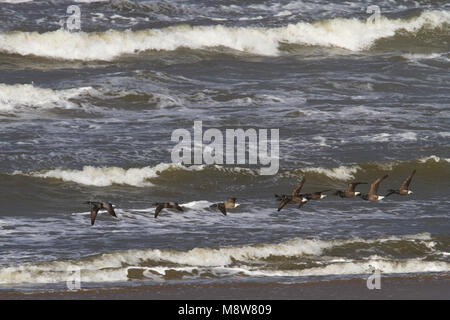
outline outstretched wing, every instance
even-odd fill
[[[220,203],[218,204],[217,205],[218,209],[221,211],[224,216],[228,215],[227,214],[226,207],[225,209],[225,205],[224,203]]]
[[[98,211],[99,211],[99,207],[95,206],[94,205],[91,209],[90,213],[91,221],[91,225],[94,225],[97,215]]]
[[[295,197],[301,190],[306,180],[305,177],[303,177],[300,183],[292,192],[292,197]]]
[[[378,191],[379,185],[382,181],[388,177],[388,175],[382,176],[384,177],[379,178],[372,183],[370,188],[369,195],[377,195]]]
[[[108,203],[106,203],[103,205],[104,207],[111,216],[116,217],[117,217],[116,215],[113,207],[112,204]]]
[[[405,179],[405,180],[402,184],[400,188],[400,190],[408,190],[410,184],[412,179],[416,172],[416,170],[413,170],[413,171],[407,179]]]
[[[278,206],[278,211],[280,211],[286,204],[290,202],[290,199],[288,198],[284,198],[280,203],[279,208]]]
[[[351,182],[353,183],[349,183],[348,186],[347,190],[345,191],[350,192],[355,192],[355,189],[357,185],[362,184],[368,184],[364,182]]]
[[[164,207],[164,204],[161,204],[157,205],[157,206],[155,210],[154,217],[157,218],[157,217],[161,211]]]

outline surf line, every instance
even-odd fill
[[[207,318],[210,316],[212,311],[213,307],[194,306],[190,306],[187,304],[184,306],[180,306],[178,312],[179,315],[203,315]]]
[[[216,128],[210,128],[203,132],[203,121],[194,121],[193,132],[193,139],[190,131],[186,129],[177,129],[172,132],[171,141],[177,143],[173,148],[171,152],[171,157],[172,163],[187,165],[195,164],[197,165],[204,164],[211,165],[215,164],[240,165],[261,165],[259,172],[262,175],[275,175],[279,169],[279,129],[270,129],[270,139],[268,136],[269,129],[253,128],[248,128],[245,130],[241,128],[229,129],[225,129],[225,134],[220,130]],[[269,144],[270,146],[270,155],[269,152]]]

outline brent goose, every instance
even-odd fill
[[[111,216],[116,217],[117,217],[111,203],[103,202],[99,202],[87,201],[86,204],[89,204],[91,207],[90,215],[91,219],[91,225],[94,225],[97,214],[99,210],[107,210],[107,211]]]
[[[386,175],[377,179],[371,184],[369,193],[367,194],[360,194],[359,196],[363,199],[369,201],[376,201],[381,200],[385,197],[384,196],[380,196],[377,194],[379,186],[379,185],[382,181],[388,177],[388,175]]]
[[[178,210],[179,211],[183,211],[182,207],[177,203],[175,202],[167,202],[163,203],[155,203],[156,207],[154,215],[155,218],[157,218],[162,209],[167,208],[167,209],[174,208]]]
[[[326,197],[327,196],[322,193],[326,192],[331,190],[330,189],[326,189],[328,190],[319,191],[311,193],[300,194],[299,196],[307,200],[300,203],[298,208],[301,208],[303,205],[304,204],[310,200],[318,200],[322,199]]]
[[[328,190],[319,191],[311,193],[300,194],[300,196],[302,196],[308,200],[318,200],[322,199],[326,197],[327,196],[322,193],[326,192],[331,190],[330,189],[326,189]]]
[[[229,197],[225,202],[221,203],[217,203],[210,206],[210,208],[218,208],[222,213],[222,214],[226,216],[227,214],[227,209],[232,209],[240,205],[236,203],[236,198],[234,197]]]
[[[353,183],[349,183],[347,189],[344,191],[338,190],[333,194],[342,198],[350,198],[361,195],[360,194],[360,192],[356,192],[355,189],[357,185],[364,184],[368,184],[365,182],[351,182]]]
[[[282,195],[280,196],[275,194],[276,199],[281,202],[280,203],[278,209],[279,212],[286,204],[295,204],[299,203],[301,205],[300,206],[304,203],[308,201],[305,197],[300,196],[299,193],[301,190],[306,180],[304,176],[300,183],[292,192],[290,196],[288,195]]]

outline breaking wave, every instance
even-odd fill
[[[138,187],[147,187],[153,185],[152,180],[166,174],[175,174],[183,172],[190,172],[194,174],[211,176],[232,175],[258,176],[259,170],[255,169],[238,167],[226,167],[218,165],[193,165],[188,167],[178,164],[161,163],[154,166],[149,166],[138,168],[102,167],[84,166],[81,170],[71,169],[60,169],[44,170],[37,172],[31,172],[15,171],[13,175],[21,175],[31,177],[49,179],[57,179],[68,182],[74,182],[79,184],[102,187],[114,185],[126,185]],[[313,175],[318,178],[345,181],[354,180],[358,175],[375,174],[373,175],[383,174],[387,171],[397,169],[407,171],[415,169],[422,171],[426,171],[431,178],[435,175],[437,179],[442,179],[442,168],[448,169],[450,165],[450,158],[444,158],[433,155],[431,156],[409,161],[371,162],[333,168],[313,167],[308,167],[290,170],[279,170],[282,176],[290,176]]]
[[[80,170],[55,169],[41,172],[32,172],[25,175],[34,177],[59,179],[68,182],[74,182],[79,184],[97,186],[101,187],[110,186],[114,184],[135,186],[138,187],[153,186],[149,179],[157,177],[162,171],[173,170],[202,170],[203,166],[193,166],[188,168],[181,165],[161,163],[153,167],[147,166],[148,167],[124,169],[117,167],[101,167],[85,166]],[[13,173],[23,175],[25,174],[20,171],[17,171]]]
[[[0,84],[0,112],[10,112],[25,108],[39,108],[48,109],[53,108],[70,109],[79,108],[79,104],[73,102],[71,99],[78,98],[89,94],[95,90],[91,87],[85,87],[61,90],[56,90],[37,87],[31,84],[20,84],[12,85]]]
[[[450,272],[450,263],[440,258],[431,261],[430,256],[439,257],[445,256],[436,249],[437,240],[432,238],[428,233],[378,239],[366,239],[355,238],[344,240],[293,239],[277,244],[261,244],[225,247],[221,248],[195,248],[187,251],[163,250],[155,249],[118,251],[81,258],[80,260],[65,260],[36,264],[26,264],[18,266],[8,266],[0,268],[0,284],[37,283],[52,283],[65,282],[74,270],[78,270],[82,282],[118,282],[136,279],[160,281],[233,276],[282,277],[289,277],[368,274],[374,267],[385,273],[401,273]],[[357,249],[364,249],[373,248],[372,254],[362,256]],[[405,258],[400,259],[389,257],[389,251],[394,251]],[[411,255],[412,247],[415,254]]]
[[[403,31],[414,34],[424,29],[431,30],[438,28],[443,28],[450,23],[450,13],[446,11],[424,11],[418,16],[407,19],[390,19],[382,16],[375,24],[364,20],[337,18],[309,23],[301,22],[275,28],[251,27],[229,27],[220,25],[210,26],[197,26],[181,25],[160,29],[151,29],[136,31],[117,31],[72,33],[61,30],[43,33],[33,32],[12,32],[0,34],[0,52],[24,55],[32,55],[59,59],[78,60],[111,60],[121,55],[138,53],[149,50],[166,50],[171,51],[179,48],[202,49],[206,48],[223,47],[251,54],[270,56],[276,56],[281,54],[280,44],[287,44],[330,47],[336,47],[354,51],[359,51],[368,49],[379,39],[394,37],[398,31]]]

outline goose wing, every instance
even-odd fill
[[[379,178],[372,183],[370,188],[369,195],[377,195],[379,186],[382,181],[388,177],[388,175],[386,175],[384,176]]]
[[[368,184],[364,182],[353,182],[348,184],[348,188],[345,190],[348,192],[355,192],[355,189],[357,185],[362,184]]]
[[[303,177],[300,183],[292,192],[292,197],[295,197],[301,190],[306,180],[305,177]]]
[[[279,205],[278,210],[279,212],[288,202],[289,204],[290,200],[289,198],[286,198],[282,199],[282,200]]]
[[[115,213],[114,209],[111,203],[104,203],[103,205],[104,209],[106,209],[109,214],[114,217],[117,217]]]
[[[400,188],[400,190],[408,190],[410,184],[412,179],[416,172],[416,170],[412,170],[414,171],[410,174],[410,176],[405,179]]]
[[[218,208],[222,213],[225,217],[227,214],[226,208],[224,203],[220,203],[218,204],[217,205]]]
[[[154,216],[156,219],[163,208],[164,208],[164,204],[158,204],[155,210]]]
[[[95,205],[93,206],[92,207],[90,212],[91,224],[92,225],[94,225],[97,215],[98,211],[99,211],[99,207]]]

